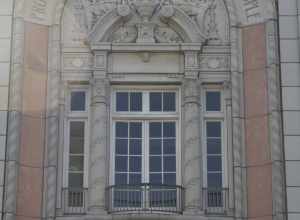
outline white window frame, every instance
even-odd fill
[[[221,136],[222,168],[222,188],[228,188],[228,175],[227,158],[228,160],[227,151],[228,147],[227,142],[227,134],[228,130],[227,127],[225,97],[225,91],[224,86],[220,84],[214,85],[204,85],[201,94],[202,104],[202,151],[204,156],[203,159],[203,187],[206,188],[208,187],[207,180],[207,143],[206,126],[207,122],[221,122]],[[220,92],[221,111],[206,111],[206,92]]]
[[[89,133],[90,135],[89,128],[89,117],[90,111],[89,113],[90,94],[88,86],[74,85],[68,87],[66,99],[66,103],[64,125],[64,129],[65,133],[64,138],[64,144],[63,167],[63,188],[69,188],[69,163],[70,141],[70,122],[84,122],[85,126],[84,135],[84,155],[83,184],[83,188],[88,188],[89,163]],[[85,111],[71,111],[71,92],[77,92],[85,92]]]
[[[111,98],[110,118],[111,124],[110,138],[111,142],[110,153],[110,185],[114,185],[115,181],[115,123],[121,121],[131,122],[138,121],[142,122],[143,126],[143,131],[142,168],[142,183],[149,183],[149,123],[153,121],[154,122],[162,121],[166,122],[171,121],[175,121],[176,125],[176,185],[182,185],[181,174],[181,148],[180,150],[181,142],[181,90],[179,86],[123,86],[118,85],[112,87]],[[143,92],[143,112],[116,112],[116,92]],[[149,105],[149,92],[175,92],[176,98],[176,112],[154,112],[146,111],[146,109],[150,110]]]

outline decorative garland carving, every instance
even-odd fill
[[[221,40],[221,38],[227,38],[221,35],[229,35],[223,33],[220,29],[221,23],[226,21],[218,15],[217,11],[223,7],[221,1],[211,0],[200,0],[196,1],[190,0],[178,0],[174,1],[168,0],[125,0],[121,1],[113,0],[76,0],[70,5],[78,24],[75,32],[86,33],[86,36],[93,31],[97,22],[98,22],[106,15],[116,8],[116,12],[121,18],[122,25],[115,29],[110,35],[105,38],[106,41],[121,43],[173,43],[184,42],[184,37],[180,31],[174,29],[174,27],[169,25],[169,21],[175,14],[175,8],[185,14],[190,20],[191,24],[198,26],[201,33],[206,39],[217,40]],[[73,36],[79,36],[78,33],[73,33]],[[84,39],[73,39],[77,41]]]

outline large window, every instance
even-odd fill
[[[151,90],[114,90],[112,97],[112,121],[113,125],[112,132],[112,154],[111,159],[112,170],[111,181],[114,186],[113,198],[112,202],[114,207],[131,207],[150,208],[163,206],[168,207],[176,206],[177,194],[176,185],[180,184],[179,171],[179,163],[180,159],[179,148],[179,125],[180,121],[179,112],[179,91],[176,87],[166,90],[159,90],[155,89]],[[144,207],[146,203],[148,207]],[[144,197],[147,193],[147,198]]]

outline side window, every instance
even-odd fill
[[[64,212],[71,213],[81,212],[84,210],[85,204],[87,182],[88,156],[88,139],[87,141],[88,133],[88,90],[81,87],[74,87],[69,90],[67,98],[66,97],[67,102],[65,122],[64,155],[64,172],[63,190],[62,194],[64,202]]]
[[[223,88],[219,85],[212,85],[212,87],[205,88],[203,92],[203,110],[202,114],[203,124],[203,140],[204,164],[205,170],[204,177],[205,181],[204,182],[205,189],[204,194],[205,204],[206,208],[213,211],[213,212],[217,210],[222,211],[224,207],[227,193],[225,178],[226,172],[225,162],[226,160],[226,121],[224,104],[223,95]]]

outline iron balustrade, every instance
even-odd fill
[[[226,188],[203,188],[203,201],[204,209],[207,214],[226,214],[226,213],[228,210],[229,190]]]
[[[62,192],[63,196],[63,208],[64,214],[85,214],[86,212],[87,204],[86,206],[87,196],[87,189],[83,188],[64,188]]]
[[[136,212],[161,212],[176,213],[180,214],[183,210],[183,197],[184,189],[180,186],[157,185],[149,184],[141,184],[139,185],[117,185],[108,187],[106,192],[107,194],[107,209],[109,213],[123,212],[127,213]]]

